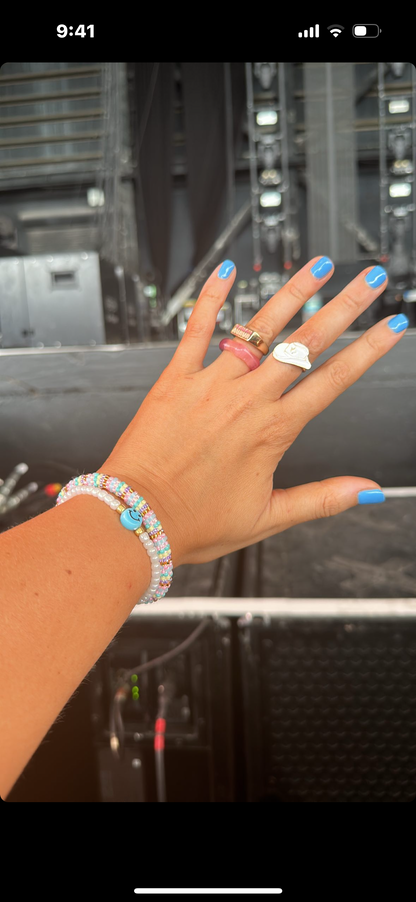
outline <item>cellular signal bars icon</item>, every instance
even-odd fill
[[[319,25],[315,25],[315,27],[310,27],[309,29],[305,29],[302,34],[302,31],[298,32],[298,37],[301,38],[303,37],[307,38],[308,36],[312,38],[314,37],[318,38],[319,36]]]

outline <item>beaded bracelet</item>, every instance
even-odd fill
[[[149,603],[154,600],[149,594],[154,592],[160,587],[160,575],[161,569],[157,559],[158,559],[157,551],[153,548],[153,544],[151,540],[147,535],[146,530],[141,527],[136,525],[141,522],[141,518],[138,514],[136,520],[126,527],[130,529],[134,529],[150,557],[152,569],[152,578],[146,594],[141,598],[139,603]],[[90,494],[107,503],[110,508],[115,510],[121,514],[120,520],[124,526],[122,518],[124,512],[128,510],[119,500],[112,495],[97,487],[85,486],[77,486],[68,491],[60,503],[63,503],[76,495],[85,494]]]
[[[166,595],[171,585],[173,573],[171,550],[166,536],[154,512],[143,498],[125,483],[115,478],[98,473],[78,476],[64,486],[57,497],[56,504],[60,504],[77,494],[88,493],[103,501],[120,514],[120,522],[124,527],[135,531],[149,555],[152,566],[152,579],[148,589],[138,603],[148,603],[153,602]],[[121,497],[125,503],[126,507],[117,500],[114,495]],[[132,519],[132,511],[136,513]]]

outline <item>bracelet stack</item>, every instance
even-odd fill
[[[171,549],[168,540],[156,515],[144,499],[129,486],[116,478],[97,473],[77,476],[64,486],[57,497],[56,506],[79,494],[89,494],[103,501],[120,515],[120,522],[126,528],[135,532],[151,558],[152,576],[150,586],[138,603],[152,603],[166,595],[171,585],[173,573]],[[125,503],[120,503],[119,498]]]

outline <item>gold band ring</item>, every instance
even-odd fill
[[[253,344],[260,350],[263,355],[265,355],[270,351],[268,346],[261,337],[258,332],[252,331],[249,327],[239,324],[235,324],[231,331],[234,336],[242,340]]]

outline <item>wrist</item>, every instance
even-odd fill
[[[99,472],[114,478],[117,477],[120,481],[124,482],[146,501],[149,506],[154,512],[165,534],[171,550],[172,562],[173,570],[184,562],[183,558],[184,554],[183,544],[177,524],[167,512],[165,508],[160,502],[159,495],[154,492],[153,487],[148,484],[144,477],[142,482],[139,476],[132,476],[124,471],[116,464],[112,464],[109,458],[99,469]]]

